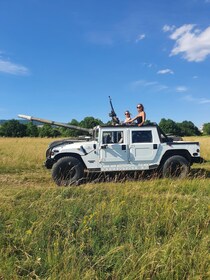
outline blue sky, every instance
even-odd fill
[[[191,121],[199,128],[203,123],[210,122],[210,0],[108,0],[104,1],[96,0],[0,0],[0,119],[16,119],[18,114],[25,114],[57,121],[68,122],[74,118],[80,121],[87,116],[93,116],[105,122],[109,120],[108,114],[110,110],[108,96],[110,95],[119,118],[124,120],[124,110],[130,110],[133,116],[137,114],[136,107],[137,103],[144,103],[147,119],[158,123],[162,118],[171,119],[177,122],[181,122],[185,120]]]

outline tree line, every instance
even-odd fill
[[[80,131],[76,130],[62,127],[57,127],[47,124],[39,126],[31,122],[24,124],[17,120],[13,119],[5,122],[0,126],[0,136],[3,137],[77,137],[81,135],[85,135],[87,133]],[[162,119],[159,123],[160,128],[167,134],[170,134],[180,136],[189,136],[210,135],[210,123],[204,123],[202,132],[190,121],[176,122],[170,119]],[[111,122],[104,123],[99,119],[92,117],[85,117],[81,122],[77,121],[76,119],[72,119],[68,124],[85,128],[92,128],[98,125],[110,125]],[[151,123],[150,121],[146,121],[147,124]]]

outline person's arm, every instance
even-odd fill
[[[139,116],[138,115],[132,119],[128,121],[127,122],[127,123],[131,123],[136,120]]]

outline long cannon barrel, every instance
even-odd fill
[[[91,136],[93,133],[93,129],[89,129],[76,126],[63,123],[53,121],[40,118],[35,118],[37,117],[30,116],[19,114],[18,117],[21,118],[31,121],[37,121],[41,123],[46,123],[46,124],[58,126],[67,128],[72,129],[74,129],[89,133]]]

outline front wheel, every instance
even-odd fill
[[[164,178],[179,178],[181,179],[187,177],[188,174],[190,170],[190,164],[188,160],[182,156],[172,156],[166,160],[163,166],[162,173]]]
[[[80,160],[74,157],[68,156],[69,157],[64,157],[60,159],[53,165],[52,172],[52,177],[55,182],[58,186],[68,186],[76,184],[83,178],[84,174],[84,167]]]

